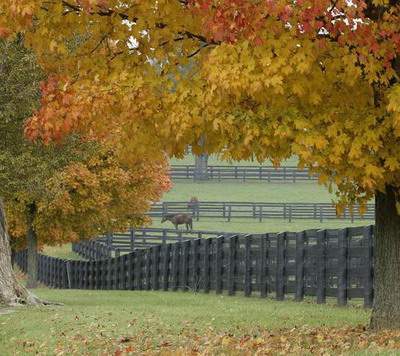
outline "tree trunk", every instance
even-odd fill
[[[27,288],[37,288],[38,272],[38,251],[37,236],[33,226],[34,213],[33,211],[29,213],[28,220],[27,243],[27,271],[28,277],[27,284]]]
[[[372,329],[400,329],[400,217],[397,212],[395,190],[391,187],[387,187],[386,194],[378,192],[376,195],[376,223],[374,258],[374,299],[373,310],[370,325]]]
[[[11,263],[11,252],[7,230],[5,215],[1,198],[0,200],[0,304],[10,305],[27,304],[41,304],[40,300],[32,294],[23,286],[17,281]]]
[[[208,155],[206,154],[195,155],[195,163],[194,180],[207,180],[208,178]]]

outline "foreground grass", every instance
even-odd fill
[[[36,294],[46,299],[64,303],[62,307],[20,308],[10,314],[0,315],[0,355],[59,354],[66,352],[74,354],[108,354],[123,344],[125,348],[131,340],[136,351],[154,350],[162,345],[174,348],[184,346],[189,335],[223,334],[232,337],[258,334],[262,330],[290,329],[297,327],[313,328],[322,326],[331,327],[354,326],[368,323],[370,312],[357,306],[342,308],[331,305],[318,305],[311,302],[296,303],[291,301],[279,302],[270,299],[248,298],[237,296],[233,297],[177,292],[96,291],[38,289]]]

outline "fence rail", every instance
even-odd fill
[[[225,180],[257,180],[271,182],[288,182],[292,183],[308,181],[314,181],[318,180],[318,177],[314,175],[310,175],[308,169],[299,169],[295,166],[287,166],[276,168],[272,166],[233,166],[211,165],[207,167],[207,174],[208,179]],[[195,165],[172,165],[170,168],[170,174],[172,179],[194,179],[196,170]]]
[[[254,219],[260,221],[267,219],[282,219],[290,221],[298,219],[306,219],[322,221],[336,219],[349,220],[374,219],[375,208],[373,204],[368,204],[365,214],[361,216],[356,205],[352,215],[347,207],[342,216],[338,217],[335,206],[330,203],[279,203],[257,202],[226,202],[210,201],[194,203],[182,202],[162,202],[153,204],[152,208],[148,215],[155,217],[160,217],[168,213],[191,213],[197,221],[201,218],[214,218],[228,220],[240,218]]]
[[[181,242],[192,239],[209,238],[223,236],[244,235],[246,234],[224,232],[197,230],[190,231],[171,229],[149,228],[143,228],[139,229],[131,229],[126,232],[111,233],[104,235],[92,240],[84,240],[72,244],[72,250],[81,256],[88,259],[95,259],[108,258],[121,255],[122,253],[131,252],[139,248],[146,248],[161,244]]]
[[[97,289],[200,291],[207,293],[213,290],[219,295],[225,291],[229,296],[241,291],[246,297],[257,293],[261,298],[273,294],[277,300],[283,300],[289,295],[293,295],[296,301],[302,301],[305,295],[316,296],[317,303],[325,303],[327,297],[336,297],[338,305],[345,305],[349,298],[363,298],[365,307],[371,307],[373,298],[373,226],[358,228],[349,228],[337,230],[309,230],[297,233],[266,234],[195,239],[168,244],[162,244],[143,249],[137,249],[130,253],[112,258],[87,261],[71,261],[40,255],[38,263],[40,281],[48,286],[58,288]],[[26,272],[26,251],[16,253],[15,261]]]

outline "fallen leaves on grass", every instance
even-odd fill
[[[389,330],[378,332],[372,332],[362,326],[339,328],[326,327],[312,328],[304,326],[299,328],[276,330],[268,330],[260,328],[252,329],[249,335],[243,329],[234,334],[230,333],[217,333],[211,328],[201,333],[193,329],[184,329],[180,334],[170,335],[163,335],[155,333],[148,329],[129,336],[112,337],[100,334],[90,335],[74,335],[58,343],[55,354],[60,355],[70,354],[89,355],[94,352],[98,355],[113,355],[117,356],[142,354],[149,355],[211,355],[218,354],[241,355],[301,355],[305,354],[322,355],[343,355],[358,351],[363,351],[369,354],[378,354],[383,351],[391,351],[400,350],[400,331]],[[28,347],[31,352],[34,348],[34,344],[27,342],[24,346]]]

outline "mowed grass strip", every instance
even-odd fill
[[[213,334],[226,333],[233,335],[251,335],[261,329],[275,330],[283,328],[287,329],[303,326],[310,328],[323,326],[334,327],[353,326],[367,323],[371,312],[358,306],[342,308],[331,305],[318,305],[313,302],[305,302],[297,303],[292,301],[278,302],[271,299],[249,298],[238,296],[231,297],[223,295],[176,292],[108,291],[62,290],[38,289],[36,293],[43,298],[63,303],[64,306],[51,307],[19,308],[10,314],[0,315],[0,352],[1,356],[40,354],[46,355],[59,354],[64,350],[74,354],[109,354],[120,344],[127,344],[134,339],[134,347],[136,351],[154,350],[164,344],[175,347],[184,346],[184,335],[196,333],[200,337],[211,330]]]
[[[220,182],[212,180],[205,182],[194,182],[190,180],[184,180],[180,181],[174,181],[172,189],[163,196],[163,201],[189,201],[191,197],[195,196],[201,201],[224,201],[229,202],[233,201],[240,202],[277,202],[281,203],[288,202],[301,202],[322,203],[331,202],[335,198],[334,194],[329,193],[326,187],[322,186],[315,182],[291,183],[273,183],[253,181],[252,182],[230,181],[222,181]]]
[[[230,222],[225,221],[221,219],[200,219],[199,221],[193,220],[193,230],[241,233],[246,234],[252,234],[280,232],[290,231],[291,232],[297,232],[309,229],[335,229],[349,227],[370,225],[375,222],[371,220],[357,220],[353,223],[348,220],[324,220],[322,223],[317,220],[293,220],[291,223],[282,219],[266,219],[261,222],[255,219],[237,219],[233,218]],[[154,218],[151,227],[158,228],[166,228],[171,229],[175,227],[168,221],[161,223],[160,219]],[[178,229],[185,229],[184,225],[180,225]]]

